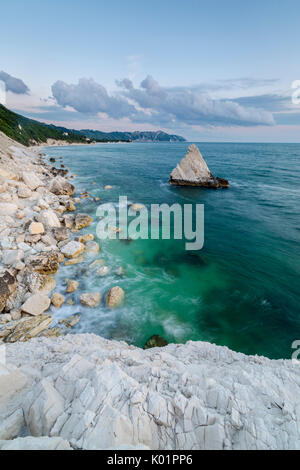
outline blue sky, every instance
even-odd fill
[[[8,107],[34,118],[80,129],[88,127],[105,130],[161,129],[181,134],[190,139],[220,141],[300,141],[300,106],[291,102],[291,83],[300,78],[299,56],[300,22],[300,2],[296,0],[255,0],[244,2],[233,0],[159,0],[143,1],[59,0],[12,0],[1,5],[0,54],[0,79],[6,83]]]

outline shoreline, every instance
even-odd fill
[[[55,291],[51,278],[62,262],[61,252],[75,255],[67,259],[71,261],[81,256],[87,243],[94,240],[79,241],[75,251],[63,250],[69,242],[56,241],[57,250],[43,242],[53,243],[54,233],[60,233],[65,227],[60,219],[73,213],[76,202],[70,182],[64,176],[66,184],[60,180],[65,169],[52,169],[38,153],[49,144],[31,149],[23,147],[0,134],[0,173],[2,190],[0,194],[1,250],[9,262],[5,269],[14,279],[2,279],[2,299],[10,309],[8,313],[0,313],[0,344],[5,346],[7,361],[0,363],[0,448],[35,445],[35,448],[116,449],[121,445],[129,449],[246,449],[299,448],[300,436],[300,416],[295,387],[299,387],[299,368],[290,360],[275,360],[234,352],[225,347],[203,342],[190,342],[145,350],[121,342],[108,340],[92,334],[75,334],[56,337],[59,333],[56,329],[49,335],[51,325],[47,305],[43,304],[43,313],[37,313],[37,302],[24,308],[29,311],[23,313],[24,305],[33,295],[48,297]],[[28,219],[43,225],[44,234],[29,233]],[[50,187],[68,194],[57,195],[50,191]],[[42,249],[34,253],[27,253],[35,247]],[[276,425],[279,412],[281,421],[280,428]],[[62,182],[53,187],[53,180]],[[34,173],[29,178],[23,173]],[[31,230],[42,229],[34,225]]]

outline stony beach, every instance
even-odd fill
[[[54,277],[61,264],[73,265],[81,263],[86,252],[99,252],[99,244],[92,233],[80,234],[80,230],[91,225],[92,217],[80,211],[81,197],[74,197],[75,189],[66,169],[45,163],[41,148],[27,149],[0,133],[0,242],[1,246],[0,297],[0,346],[5,353],[5,360],[0,361],[0,449],[106,449],[111,448],[188,449],[296,449],[300,447],[299,365],[288,360],[277,361],[255,356],[247,356],[205,342],[189,342],[184,345],[171,344],[162,348],[140,349],[122,342],[109,341],[92,334],[68,335],[68,331],[81,319],[74,315],[54,325],[49,306],[59,309],[67,301],[66,296],[78,289],[80,279],[67,279],[64,294],[58,291]],[[104,301],[108,308],[115,308],[126,300],[126,293],[120,286],[112,286],[103,299],[100,293],[87,291],[80,296],[81,304],[92,309]]]

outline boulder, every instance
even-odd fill
[[[23,172],[22,175],[23,180],[27,187],[32,191],[41,186],[44,186],[44,184],[35,173],[31,172]]]
[[[101,293],[97,292],[93,292],[95,293],[85,293],[80,296],[80,300],[82,304],[82,305],[94,308],[95,307],[96,307],[99,305],[102,298],[102,297]]]
[[[22,185],[20,185],[18,191],[18,196],[21,198],[28,198],[32,196],[32,192],[30,188],[24,184]]]
[[[46,234],[41,237],[41,240],[45,245],[50,246],[56,246],[57,242],[50,234]]]
[[[5,202],[1,202],[0,205],[0,216],[9,216],[13,215],[17,212],[18,208],[17,204]]]
[[[144,349],[147,349],[155,347],[163,347],[168,345],[168,343],[164,338],[159,335],[153,335],[147,340],[144,346]]]
[[[51,304],[55,306],[54,307],[58,309],[59,308],[62,306],[65,301],[65,297],[61,294],[56,292],[51,297]]]
[[[5,250],[4,252],[3,250],[2,262],[6,265],[12,265],[17,262],[22,260],[24,256],[24,252],[21,250]]]
[[[67,214],[63,216],[63,219],[65,227],[69,229],[72,229],[74,225],[74,219],[75,221],[74,215],[70,214]]]
[[[66,227],[59,227],[53,229],[53,234],[55,238],[57,241],[61,241],[69,239],[69,233]]]
[[[79,286],[79,282],[75,280],[68,280],[67,283],[66,291],[67,293],[71,293],[75,292],[78,288]]]
[[[84,250],[85,247],[84,246],[82,243],[72,240],[64,246],[61,250],[62,253],[65,257],[70,258],[75,258],[79,256]]]
[[[70,195],[74,194],[75,190],[75,187],[64,178],[60,176],[56,176],[52,181],[49,188],[50,192],[51,192],[56,195]]]
[[[102,277],[106,276],[107,274],[108,276],[109,271],[110,271],[108,266],[101,266],[98,270],[97,268],[96,274]]]
[[[29,264],[33,270],[41,274],[55,274],[59,267],[59,254],[55,251],[51,251],[31,256],[28,260]]]
[[[38,222],[32,222],[29,227],[28,229],[30,234],[32,235],[43,234],[44,232],[44,227],[42,223]]]
[[[94,239],[94,235],[90,233],[86,234],[85,234],[75,238],[75,240],[80,242],[82,243],[86,243],[88,241],[93,241]]]
[[[114,308],[120,306],[123,302],[125,297],[125,293],[123,289],[119,286],[115,286],[109,290],[106,296],[106,306],[110,308]]]
[[[40,315],[46,311],[49,308],[50,304],[50,300],[46,295],[42,294],[34,294],[27,299],[25,303],[21,306],[21,310],[31,315],[35,316]]]
[[[50,275],[45,275],[41,274],[34,272],[36,273],[31,273],[31,276],[37,276],[36,284],[36,288],[34,289],[32,284],[30,287],[31,292],[38,292],[42,294],[47,295],[56,287],[56,282],[54,278]]]
[[[0,312],[2,312],[6,304],[6,302],[9,297],[15,290],[17,285],[15,277],[8,271],[6,271],[0,278]]]
[[[225,188],[229,187],[229,183],[227,180],[213,176],[199,150],[195,144],[189,146],[187,154],[185,156],[171,173],[169,183],[181,186],[196,186],[208,188]]]
[[[39,221],[45,226],[49,228],[53,228],[60,227],[60,222],[56,214],[52,209],[48,209],[43,211],[37,216]]]
[[[83,213],[78,213],[75,218],[75,229],[78,230],[90,225],[93,220],[94,219],[87,214]]]

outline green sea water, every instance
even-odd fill
[[[160,334],[170,342],[182,343],[191,340],[209,341],[249,354],[259,354],[274,358],[291,358],[291,343],[300,337],[300,295],[299,291],[300,257],[299,243],[300,237],[300,144],[230,144],[198,143],[199,148],[213,173],[230,180],[231,186],[228,190],[212,190],[172,186],[168,184],[169,173],[184,155],[189,144],[185,143],[151,143],[113,144],[73,147],[51,148],[46,149],[47,157],[56,157],[58,166],[60,155],[70,172],[77,175],[74,180],[78,194],[86,189],[93,197],[100,197],[100,202],[84,199],[77,209],[93,216],[95,221],[85,232],[95,231],[97,222],[96,211],[99,204],[109,202],[117,204],[120,196],[127,196],[129,202],[143,203],[148,207],[153,203],[205,204],[205,244],[201,251],[186,251],[184,240],[135,240],[130,242],[118,240],[100,241],[101,251],[96,257],[86,257],[84,263],[70,267],[63,267],[58,274],[58,290],[64,293],[63,279],[69,277],[80,279],[80,289],[73,296],[74,305],[65,305],[58,311],[53,310],[56,320],[74,313],[81,313],[81,319],[73,332],[92,332],[111,339],[123,340],[141,347],[152,334]],[[114,310],[106,309],[103,301],[96,309],[83,308],[78,300],[81,292],[100,291],[104,295],[113,285],[119,285],[127,292],[124,306]],[[107,276],[101,278],[90,264],[99,257],[111,269]],[[121,277],[117,273],[118,267],[123,267],[125,274]],[[104,190],[104,185],[112,185],[114,189]]]

